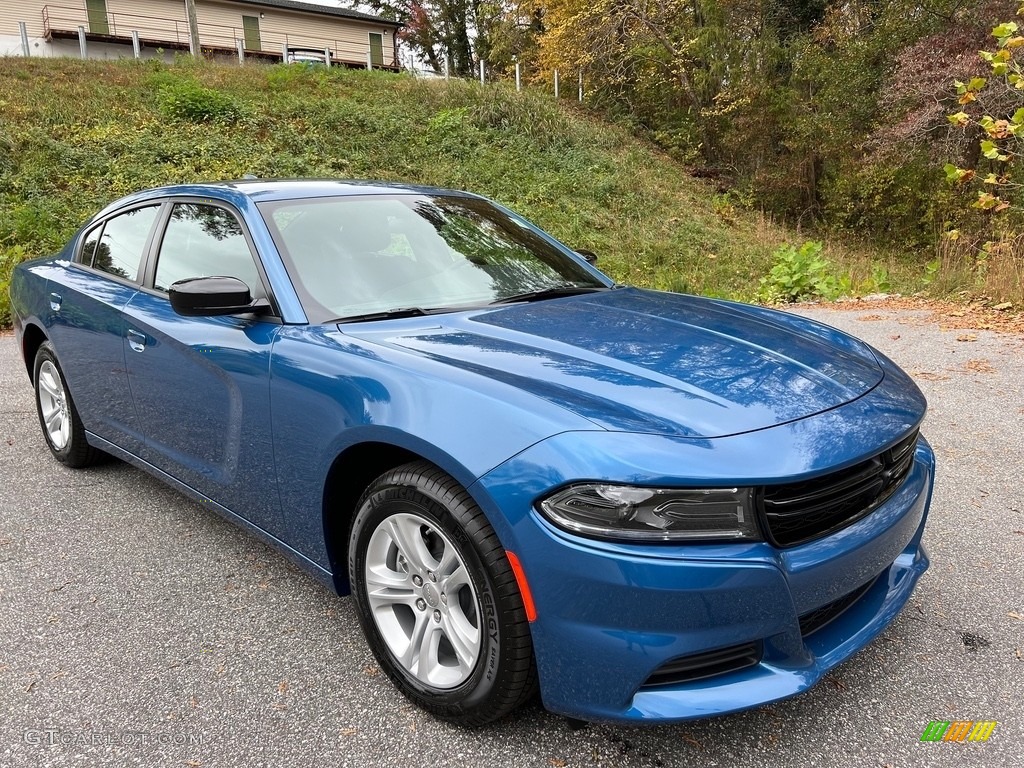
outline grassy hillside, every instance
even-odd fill
[[[667,158],[623,132],[545,96],[467,82],[420,81],[389,73],[277,66],[230,66],[183,60],[175,64],[0,58],[0,323],[6,322],[6,280],[15,261],[55,250],[101,205],[137,189],[173,182],[238,178],[242,176],[376,178],[463,188],[495,198],[540,224],[569,245],[595,250],[605,271],[621,281],[659,288],[752,299],[778,245],[799,237],[739,208]],[[832,247],[826,251],[847,272],[871,282],[869,258]]]

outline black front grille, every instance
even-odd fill
[[[765,487],[761,500],[762,515],[771,543],[781,547],[791,547],[826,535],[852,524],[866,515],[893,494],[911,470],[918,434],[917,430],[896,445],[872,458],[844,470],[798,483]]]
[[[799,619],[801,634],[805,637],[819,630],[838,617],[862,597],[875,583],[878,577],[874,578],[865,585],[826,605],[802,615]]]
[[[763,652],[763,644],[759,641],[678,658],[670,661],[660,667],[648,678],[643,687],[656,687],[694,681],[743,669],[760,663]]]

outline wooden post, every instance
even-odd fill
[[[516,62],[515,69],[515,76],[516,88],[517,92],[521,91],[521,66],[519,62]]]
[[[556,99],[560,98],[559,97],[559,72],[556,68],[554,71],[554,94]]]
[[[141,44],[139,34],[137,30],[132,30],[131,34],[134,58],[137,59],[141,59]]]
[[[366,65],[366,70],[373,70],[372,55],[372,49],[368,48],[367,54]]]
[[[483,84],[485,83],[485,65],[483,59],[479,63],[479,73],[480,83]]]
[[[80,46],[80,54],[82,59],[86,59],[88,55],[87,52],[87,46],[86,31],[84,26],[78,26],[78,35]]]
[[[331,53],[329,48],[325,48],[324,54],[325,56],[325,63],[328,68],[332,66],[332,60]]]
[[[185,0],[185,5],[186,15],[189,27],[190,49],[191,54],[196,57],[201,56],[201,48],[198,25],[197,12],[196,14],[195,0]]]
[[[236,48],[240,65],[241,64],[244,64],[245,58],[245,53],[244,38],[236,38]]]
[[[584,94],[583,85],[583,73],[581,69],[579,73],[578,86],[578,99],[579,103],[582,103]]]
[[[31,55],[26,22],[18,21],[21,39],[22,53],[24,57],[28,57]]]
[[[446,52],[444,59],[444,76],[447,81],[450,77],[450,57]]]
[[[287,38],[282,45],[282,63],[288,63],[288,53],[289,55]]]

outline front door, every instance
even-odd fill
[[[219,206],[197,202],[178,202],[172,208],[158,247],[155,273],[124,310],[127,334],[126,365],[131,392],[146,442],[143,456],[149,463],[270,533],[279,533],[279,510],[272,442],[268,374],[271,350],[280,324],[257,317],[183,317],[174,312],[165,292],[172,283],[188,277],[219,275],[237,277],[247,283],[254,296],[268,296],[245,235],[234,212]]]
[[[100,35],[109,35],[110,33],[105,0],[86,0],[86,6],[88,23],[90,33]]]
[[[245,49],[251,51],[258,51],[262,50],[259,17],[243,15],[242,20],[243,24],[244,44]]]
[[[384,67],[383,44],[383,35],[376,33],[369,33],[369,44],[371,63],[374,68]]]

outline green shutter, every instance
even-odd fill
[[[107,16],[107,12],[105,0],[86,0],[87,17],[90,33],[95,34],[106,35],[110,34]]]
[[[259,18],[255,16],[248,16],[242,15],[244,38],[244,46],[246,50],[254,51],[258,51],[262,50],[259,22]]]
[[[383,35],[378,33],[369,33],[369,43],[371,59],[371,63],[373,67],[384,67],[383,44]]]

